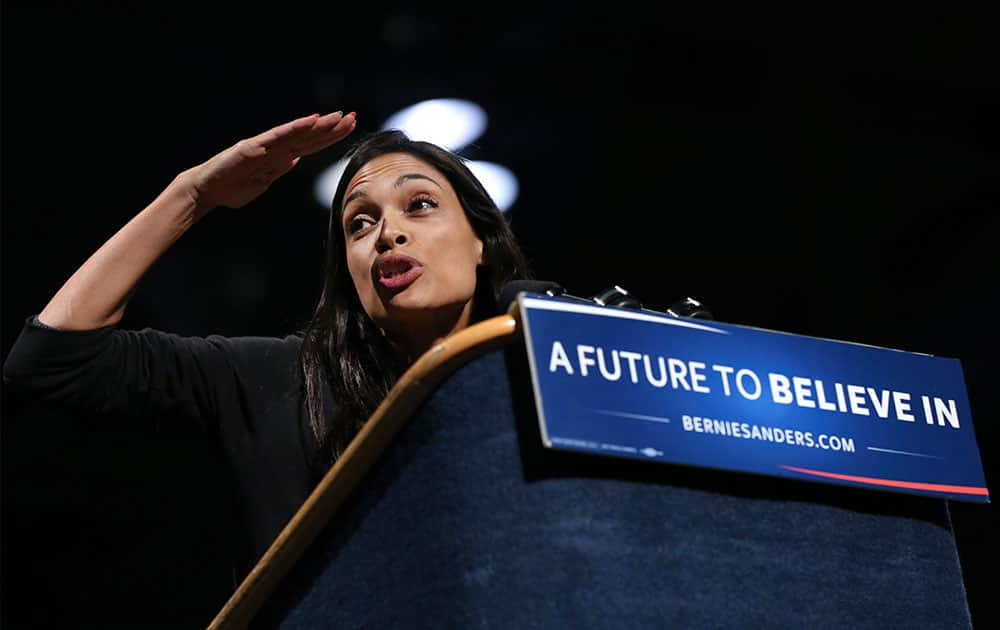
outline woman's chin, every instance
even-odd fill
[[[437,310],[437,306],[429,303],[418,295],[410,294],[403,292],[393,296],[385,303],[386,310],[388,317],[395,319],[398,318],[425,317],[427,313],[431,313]]]
[[[386,306],[386,325],[382,327],[388,331],[397,331],[404,332],[415,327],[425,327],[430,325],[436,328],[441,327],[450,328],[462,318],[467,306],[471,309],[471,303],[449,303],[445,304],[431,303],[418,299],[414,296],[405,296],[401,294],[394,297]],[[456,320],[450,324],[450,320]]]

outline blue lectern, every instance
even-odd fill
[[[945,500],[754,475],[545,449],[540,439],[524,344],[511,342],[463,364],[440,384],[372,461],[371,467],[274,585],[256,595],[250,627],[299,629],[344,628],[890,628],[898,627],[971,628],[955,541]]]

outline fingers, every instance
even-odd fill
[[[310,131],[314,126],[316,121],[320,118],[318,114],[308,116],[299,118],[283,124],[266,131],[252,138],[250,140],[264,147],[269,148],[280,142],[286,142]]]
[[[271,129],[248,140],[250,144],[261,148],[268,157],[282,161],[294,159],[317,152],[341,140],[353,131],[356,125],[356,115],[354,111],[344,116],[340,111],[321,116],[317,114],[297,119]]]
[[[316,118],[314,129],[320,131],[327,130],[337,125],[342,120],[347,117],[340,111],[336,111]]]
[[[356,114],[352,112],[342,116],[336,112],[318,120],[311,133],[303,137],[299,147],[299,155],[310,155],[328,147],[349,135],[356,128]]]

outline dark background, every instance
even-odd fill
[[[3,3],[3,354],[10,349],[26,317],[39,311],[74,270],[180,172],[240,139],[297,116],[340,109],[359,112],[359,132],[375,130],[396,110],[426,98],[453,97],[478,101],[490,116],[489,128],[464,155],[507,165],[520,179],[521,195],[508,214],[538,277],[554,279],[582,297],[618,283],[658,311],[684,295],[702,300],[721,321],[959,358],[964,368],[987,483],[997,491],[997,401],[992,363],[999,348],[995,329],[1000,133],[996,27],[986,14],[930,11],[793,13],[711,7],[703,12],[641,9],[616,2],[606,10],[462,4],[384,8],[361,2],[337,8],[235,5],[230,11],[167,7],[56,5],[26,7]],[[232,516],[220,463],[187,427],[144,427],[3,397],[3,620],[10,628],[52,624],[205,627],[233,588],[227,562]],[[304,161],[250,207],[214,212],[192,230],[146,275],[121,324],[193,335],[285,335],[302,324],[319,292],[325,215],[312,196],[312,179],[347,148],[345,143]],[[997,608],[990,581],[998,518],[991,505],[950,504],[974,623],[982,628]]]

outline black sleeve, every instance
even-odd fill
[[[33,316],[28,318],[3,365],[3,379],[10,392],[56,402],[99,413],[156,419],[168,414],[192,419],[204,424],[217,418],[220,387],[233,382],[232,340],[223,336],[187,337],[146,328],[139,331],[120,330],[112,326],[86,331],[58,330],[44,325]]]

